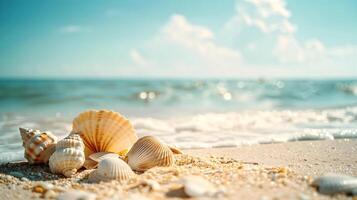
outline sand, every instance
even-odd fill
[[[82,170],[73,178],[65,178],[60,175],[54,175],[50,173],[48,166],[44,165],[29,166],[26,162],[18,163],[12,163],[0,166],[0,199],[27,199],[58,198],[69,190],[84,191],[88,198],[93,197],[100,199],[186,199],[190,197],[185,189],[192,188],[182,183],[184,178],[191,175],[201,176],[213,186],[203,199],[298,199],[302,200],[309,199],[356,199],[357,197],[348,197],[342,194],[331,196],[319,194],[310,184],[313,178],[329,172],[332,172],[357,176],[357,140],[335,140],[333,141],[312,141],[244,146],[237,148],[203,149],[185,150],[183,155],[176,155],[176,162],[174,167],[159,167],[153,168],[125,182],[114,181],[106,183],[89,183],[87,177],[91,170]],[[211,188],[207,186],[199,189]]]

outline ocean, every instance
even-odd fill
[[[211,79],[207,80],[177,79],[162,79],[156,80],[144,79],[96,80],[28,80],[0,79],[0,163],[18,160],[23,160],[23,149],[18,127],[49,130],[60,138],[66,136],[71,130],[71,122],[76,115],[83,111],[90,109],[109,109],[114,110],[128,117],[132,122],[139,136],[148,135],[155,135],[168,143],[184,149],[189,148],[232,147],[261,143],[283,142],[305,140],[325,140],[357,138],[357,79],[343,80],[274,80],[268,79],[246,80],[227,80]]]

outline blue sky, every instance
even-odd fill
[[[131,1],[119,0],[94,1],[66,0],[49,1],[1,0],[0,5],[0,77],[38,77],[42,78],[73,77],[108,78],[117,77],[238,77],[242,78],[259,77],[357,77],[357,0],[336,0],[332,1],[318,0],[240,0],[236,1],[222,0],[206,1],[202,0]]]

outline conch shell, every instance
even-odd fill
[[[167,145],[163,143],[158,139],[152,136],[146,136],[139,139],[133,146],[127,154],[125,159],[131,168],[136,171],[144,171],[153,167],[158,166],[169,166],[173,165],[175,161],[173,153],[171,149]]]
[[[28,161],[31,164],[47,163],[50,157],[53,153],[55,150],[55,145],[57,141],[57,137],[55,136],[50,132],[46,131],[47,132],[42,132],[38,130],[35,130],[23,128],[19,128],[21,136],[23,141],[23,145],[25,149],[24,154],[24,156]]]
[[[108,181],[115,180],[124,181],[133,177],[136,175],[131,169],[128,165],[128,164],[118,157],[109,157],[100,161],[98,165],[98,169],[93,170],[89,176],[89,181],[92,182]]]
[[[105,110],[100,110],[98,111],[92,110],[81,113],[73,120],[73,132],[80,133],[85,145],[86,164],[85,165],[86,168],[90,168],[97,164],[97,163],[89,159],[89,156],[94,153],[101,152],[111,152],[116,153],[120,155],[125,155],[132,145],[137,141],[137,137],[131,124],[130,121],[116,112]]]
[[[78,134],[72,133],[66,137],[62,140],[58,142],[56,146],[56,150],[52,156],[50,157],[49,162],[50,169],[52,173],[60,173],[66,176],[66,177],[70,177],[76,173],[78,169],[79,169],[83,166],[85,159],[84,150],[84,146],[83,142],[81,138]]]

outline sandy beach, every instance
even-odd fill
[[[333,141],[310,141],[244,146],[236,148],[202,149],[185,150],[183,155],[176,155],[176,165],[171,167],[155,167],[126,182],[121,183],[116,181],[98,184],[90,183],[86,179],[91,170],[82,170],[74,177],[68,178],[50,173],[48,166],[44,165],[29,165],[25,162],[4,164],[0,166],[0,199],[51,199],[61,197],[65,192],[73,190],[80,191],[85,191],[86,199],[170,199],[189,198],[183,187],[182,178],[191,175],[201,176],[213,184],[212,195],[203,198],[225,199],[352,199],[342,194],[331,196],[319,194],[316,189],[310,186],[312,179],[328,172],[357,176],[357,140],[335,140]]]

